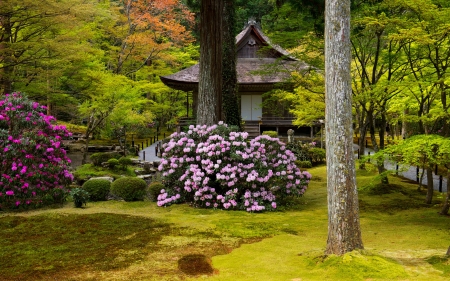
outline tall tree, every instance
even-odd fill
[[[111,5],[113,9],[118,9],[121,16],[114,26],[109,30],[112,38],[119,47],[115,47],[111,48],[111,60],[109,64],[110,69],[115,73],[131,76],[137,71],[146,65],[151,65],[155,59],[162,57],[161,53],[169,48],[173,46],[179,46],[192,41],[191,35],[182,22],[190,24],[194,21],[193,16],[179,0],[120,0],[118,6]]]
[[[224,120],[229,125],[240,126],[241,121],[238,103],[237,71],[236,70],[237,56],[235,40],[236,31],[235,24],[235,0],[224,0],[223,25],[223,66],[222,73],[223,83],[222,87]]]
[[[222,19],[223,13],[223,0],[202,0],[200,10],[200,61],[198,98],[197,117],[197,124],[205,125],[211,125],[223,119],[222,106],[222,69],[223,47],[223,23]]]
[[[325,59],[326,125],[327,173],[328,205],[328,237],[326,253],[341,255],[352,250],[363,248],[360,228],[358,199],[352,137],[352,101],[350,68],[351,64],[350,29],[350,0],[327,0],[325,11]]]

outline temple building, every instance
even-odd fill
[[[300,61],[293,57],[285,50],[279,46],[271,43],[270,39],[264,34],[258,24],[251,19],[244,29],[236,36],[238,93],[240,97],[240,112],[244,124],[243,130],[249,132],[250,136],[255,136],[267,130],[277,131],[281,135],[286,135],[288,129],[293,129],[297,135],[312,137],[318,128],[312,127],[299,128],[292,125],[293,117],[288,108],[284,108],[281,103],[269,106],[263,106],[266,98],[265,94],[276,88],[292,89],[292,85],[287,81],[293,71],[300,71],[309,67],[306,63]],[[160,77],[161,81],[166,85],[174,89],[188,92],[192,92],[193,102],[192,108],[196,109],[198,91],[199,71],[199,63],[174,74]],[[185,122],[181,121],[180,126]]]

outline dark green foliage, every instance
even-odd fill
[[[135,177],[123,177],[114,181],[111,185],[111,193],[123,199],[128,202],[131,201],[138,201],[143,200],[146,193],[147,184],[143,179]]]
[[[88,192],[90,201],[105,201],[110,191],[111,183],[109,180],[103,179],[90,179],[83,184],[82,188]]]
[[[70,195],[72,196],[74,204],[76,208],[81,208],[83,204],[87,204],[86,203],[89,199],[89,193],[85,190],[81,188],[75,188],[70,191]]]
[[[120,153],[114,152],[98,152],[100,153],[95,153],[90,156],[90,158],[92,162],[95,166],[102,166],[100,165],[104,162],[107,162],[108,160],[113,158],[118,159],[121,157]]]
[[[123,170],[126,170],[128,166],[130,166],[132,164],[132,160],[129,158],[125,157],[121,157],[118,161],[118,162],[121,166]]]
[[[118,165],[119,165],[119,161],[117,159],[113,158],[112,158],[107,161],[108,165],[108,168],[113,169]]]
[[[162,192],[160,191],[165,188],[164,184],[163,184],[160,182],[153,182],[148,185],[147,193],[149,198],[152,202],[156,202],[157,200],[158,195]]]
[[[300,168],[310,168],[312,167],[312,163],[310,161],[306,160],[307,161],[298,160],[296,161],[295,162],[296,166]]]
[[[273,138],[277,138],[278,137],[278,133],[275,131],[264,131],[263,130],[262,135],[267,135]]]
[[[326,153],[325,149],[321,148],[312,148],[308,150],[308,153],[312,164],[317,164],[325,162],[326,157]]]

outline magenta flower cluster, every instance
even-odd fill
[[[69,171],[70,159],[66,156],[66,152],[62,147],[62,138],[71,135],[64,126],[53,125],[54,117],[44,114],[46,107],[29,100],[24,94],[18,93],[6,94],[0,102],[0,209],[5,209],[23,207],[35,207],[41,205],[44,197],[48,194],[60,193],[54,189],[62,189],[73,181],[73,176]]]
[[[175,203],[188,202],[195,206],[200,207],[224,209],[239,209],[254,212],[277,209],[277,200],[287,196],[300,196],[306,191],[311,175],[307,172],[301,172],[294,162],[296,158],[292,152],[286,149],[285,144],[278,139],[263,135],[249,141],[247,132],[235,132],[225,124],[221,123],[217,125],[209,126],[190,126],[187,132],[173,133],[169,142],[163,145],[163,158],[158,169],[163,173],[163,177],[166,188],[162,190],[157,202],[158,206],[167,206]]]

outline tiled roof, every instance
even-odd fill
[[[252,33],[260,39],[263,44],[268,46],[277,52],[276,57],[266,58],[238,58],[236,67],[239,86],[252,84],[256,85],[260,84],[271,85],[286,81],[292,71],[304,69],[308,67],[308,65],[290,56],[288,52],[277,45],[272,44],[269,38],[265,35],[254,21],[249,21],[249,23],[236,37],[236,44],[238,45],[248,38],[249,34]],[[199,79],[199,63],[193,66],[182,70],[174,74],[160,77],[163,83],[174,89],[185,90],[192,90],[197,87]]]

